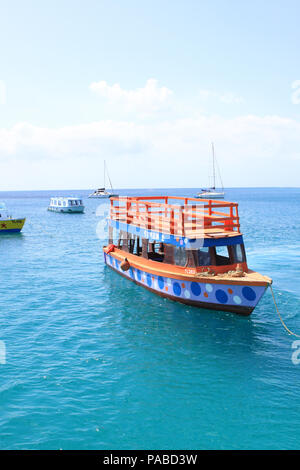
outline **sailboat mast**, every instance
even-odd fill
[[[107,174],[111,189],[113,190],[113,189],[110,177],[108,172],[107,170]]]
[[[104,161],[104,188],[105,190],[105,185],[106,183],[105,178],[106,166],[105,159]]]
[[[214,149],[214,145],[212,142],[212,149],[213,165],[213,189],[215,189],[215,158]]]

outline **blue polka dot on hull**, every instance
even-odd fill
[[[227,293],[220,289],[218,289],[215,294],[216,298],[218,301],[218,302],[223,304],[227,303],[228,299]]]
[[[158,278],[158,285],[160,289],[163,289],[164,287],[164,278],[160,276]]]
[[[243,287],[242,292],[243,296],[249,301],[254,301],[256,298],[256,294],[254,290],[250,287]]]
[[[192,282],[191,285],[191,290],[193,294],[193,295],[198,296],[201,294],[201,289],[200,285],[196,282]]]
[[[147,284],[150,288],[152,284],[152,282],[151,275],[149,274],[147,274]]]
[[[177,282],[176,281],[173,285],[173,291],[175,295],[179,296],[181,293],[181,288],[179,283]]]

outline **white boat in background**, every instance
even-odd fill
[[[50,205],[49,203],[48,209],[49,211],[65,213],[83,213],[84,211],[84,206],[82,200],[82,199],[74,197],[52,197],[50,200]]]
[[[104,159],[104,187],[100,188],[99,188],[92,193],[87,197],[92,198],[105,198],[116,197],[119,196],[112,191],[114,191],[112,185],[107,169],[106,163]],[[107,174],[111,189],[112,192],[106,190],[105,185],[106,187],[106,174]]]
[[[216,161],[214,149],[214,145],[212,142],[212,152],[213,174],[213,185],[211,188],[201,189],[201,191],[195,195],[196,198],[211,199],[223,199],[225,195],[224,189],[221,177],[220,172],[219,173],[222,189],[220,190],[216,190],[216,175],[215,173]]]
[[[197,193],[196,198],[211,199],[224,199],[225,193],[226,192],[219,192],[215,191],[215,188],[212,188],[208,189],[202,189],[201,192]]]
[[[109,198],[113,196],[118,196],[118,195],[110,193],[111,192],[106,191],[105,187],[101,188],[99,188],[92,193],[87,197],[92,198]]]

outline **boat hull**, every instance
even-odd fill
[[[84,211],[84,206],[65,207],[53,207],[49,206],[48,209],[48,211],[63,213],[83,213]]]
[[[89,194],[88,198],[105,199],[108,199],[112,197],[117,197],[119,196],[115,194],[99,195],[92,195],[94,194],[90,195]]]
[[[225,193],[210,193],[212,194],[206,193],[202,193],[204,194],[198,194],[194,197],[196,198],[203,199],[224,199],[225,195]]]
[[[245,283],[235,284],[229,282],[219,283],[214,283],[210,280],[192,277],[188,281],[177,278],[163,275],[154,275],[150,272],[131,266],[128,271],[122,271],[121,266],[121,261],[116,258],[112,255],[104,252],[105,263],[115,271],[127,278],[153,292],[163,297],[185,304],[206,309],[230,312],[245,316],[250,315],[266,290],[267,285],[246,285]]]
[[[0,218],[0,234],[15,233],[19,233],[22,229],[24,225],[26,219],[22,219],[11,219],[1,220]]]

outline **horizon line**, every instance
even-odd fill
[[[7,192],[5,193],[14,192],[31,192],[52,191],[94,191],[90,188],[81,188],[77,189],[71,188],[62,188],[58,189],[48,188],[46,189],[26,189],[4,190],[0,189],[0,193]],[[194,187],[181,187],[174,186],[170,187],[144,187],[114,188],[114,191],[135,190],[169,190],[173,189],[180,190],[199,190],[199,188]],[[232,189],[300,189],[300,186],[232,186],[224,189],[224,191]]]

